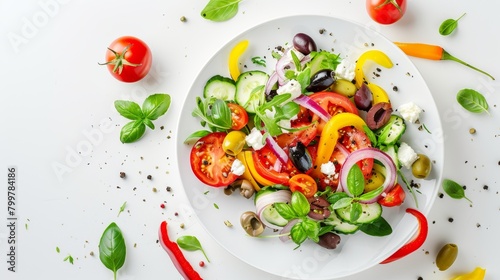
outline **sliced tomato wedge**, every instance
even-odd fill
[[[386,196],[380,198],[378,201],[382,206],[388,207],[392,207],[401,205],[404,201],[406,196],[406,194],[404,190],[400,184],[398,182],[393,188]]]
[[[297,191],[301,192],[306,198],[310,198],[314,196],[318,189],[316,181],[310,176],[306,174],[297,174],[290,178],[289,183],[289,187],[292,192]]]
[[[316,102],[332,116],[340,113],[347,112],[353,113],[357,115],[359,114],[358,110],[354,103],[347,97],[341,94],[333,92],[322,91],[324,92],[320,92],[314,93],[309,96],[312,100]],[[319,121],[318,128],[318,133],[320,133],[326,123],[325,121],[320,119],[318,116],[314,115],[311,121]]]
[[[196,177],[202,182],[207,185],[215,187],[223,187],[228,185],[235,181],[238,177],[238,176],[231,172],[231,167],[235,159],[236,158],[225,153],[222,148],[222,143],[226,135],[226,132],[214,132],[216,133],[211,133],[199,139],[192,147],[190,155],[190,161],[192,170]]]
[[[290,172],[294,172],[292,166],[291,162],[286,166],[282,166],[282,165],[276,155],[268,146],[265,146],[261,149],[253,152],[252,156],[255,167],[255,169],[259,175],[268,180],[276,184],[288,185],[290,177]],[[279,165],[279,170],[276,169]]]
[[[232,124],[231,129],[235,130],[239,130],[243,128],[243,127],[247,125],[249,119],[248,114],[245,109],[241,106],[237,104],[233,103],[228,103],[228,106],[231,112]]]
[[[340,135],[339,139],[339,143],[343,145],[350,153],[356,150],[372,146],[370,141],[368,137],[364,132],[357,129],[353,127],[345,127],[339,131]],[[365,179],[368,179],[371,175],[372,168],[374,163],[373,158],[367,158],[357,163],[361,169]]]

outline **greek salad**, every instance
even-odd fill
[[[388,207],[401,207],[409,193],[415,200],[415,191],[401,170],[408,169],[415,178],[424,179],[431,173],[432,163],[426,155],[417,153],[401,139],[408,124],[417,122],[423,110],[412,102],[394,108],[386,91],[365,77],[365,63],[377,64],[377,71],[394,67],[391,60],[383,51],[371,49],[361,54],[356,61],[341,58],[338,54],[318,48],[313,38],[305,33],[298,33],[292,39],[292,43],[272,50],[271,55],[275,64],[271,73],[261,70],[244,70],[239,60],[251,42],[244,40],[236,44],[229,54],[228,65],[229,75],[220,74],[210,77],[196,102],[192,115],[200,120],[201,129],[192,133],[184,142],[191,144],[190,162],[193,173],[202,183],[230,194],[237,190],[244,198],[254,200],[255,208],[241,214],[241,225],[249,236],[260,236],[266,227],[278,232],[277,236],[284,241],[291,240],[299,246],[308,239],[328,249],[336,249],[342,235],[360,233],[383,237],[392,233],[391,225],[384,219],[383,210]],[[265,65],[267,59],[253,56],[252,61],[258,65]]]

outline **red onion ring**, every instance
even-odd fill
[[[271,149],[277,156],[280,162],[285,165],[287,164],[289,158],[287,154],[278,144],[271,136],[267,136],[266,139],[265,138],[267,144]]]
[[[286,190],[278,190],[278,191],[263,195],[259,196],[255,203],[256,203],[256,213],[263,224],[267,227],[275,229],[281,229],[282,227],[269,223],[263,216],[264,209],[268,206],[276,202],[289,203],[291,199],[291,195],[290,191]]]
[[[311,111],[319,117],[326,122],[331,118],[331,115],[323,108],[316,102],[307,96],[306,95],[302,95],[298,97],[293,100],[297,103],[297,104],[302,106]]]
[[[291,228],[298,222],[299,222],[299,219],[293,219],[288,222],[287,225],[284,226],[280,232],[280,235],[283,235],[279,237],[281,241],[286,242],[291,240],[290,233]]]
[[[369,147],[354,151],[347,157],[340,171],[340,175],[339,186],[341,186],[343,191],[347,193],[350,196],[352,196],[348,189],[347,184],[347,180],[348,174],[353,165],[362,160],[368,158],[372,158],[378,160],[386,169],[386,173],[385,180],[383,184],[383,192],[379,195],[371,200],[365,201],[360,201],[363,203],[372,203],[378,200],[381,196],[385,196],[395,185],[397,173],[396,167],[391,157],[385,153],[378,149]]]
[[[276,71],[270,75],[270,76],[265,86],[265,94],[268,95],[270,94],[272,88],[278,81],[278,76]]]

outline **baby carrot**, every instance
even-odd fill
[[[395,42],[395,45],[399,47],[404,53],[410,56],[427,59],[434,60],[449,60],[457,62],[477,71],[486,75],[493,80],[496,80],[493,76],[484,71],[473,66],[455,57],[439,46],[427,44],[419,43],[407,43]]]

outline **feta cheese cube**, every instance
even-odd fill
[[[417,154],[407,143],[403,142],[402,142],[398,150],[397,156],[401,164],[408,169],[411,169],[412,164],[418,159],[418,155]]]
[[[248,146],[252,147],[254,150],[258,150],[262,149],[265,145],[265,144],[262,133],[256,128],[252,128],[251,133],[245,137],[245,140]]]
[[[403,118],[404,120],[409,122],[414,123],[419,119],[421,111],[422,112],[423,111],[419,106],[412,102],[408,102],[399,106],[398,111]]]
[[[336,66],[335,72],[336,76],[343,79],[350,81],[352,81],[355,77],[355,63],[351,63],[348,59],[343,59],[340,64]]]
[[[241,161],[239,159],[235,159],[232,164],[231,168],[231,172],[236,175],[239,176],[243,175],[245,171],[245,167]]]

